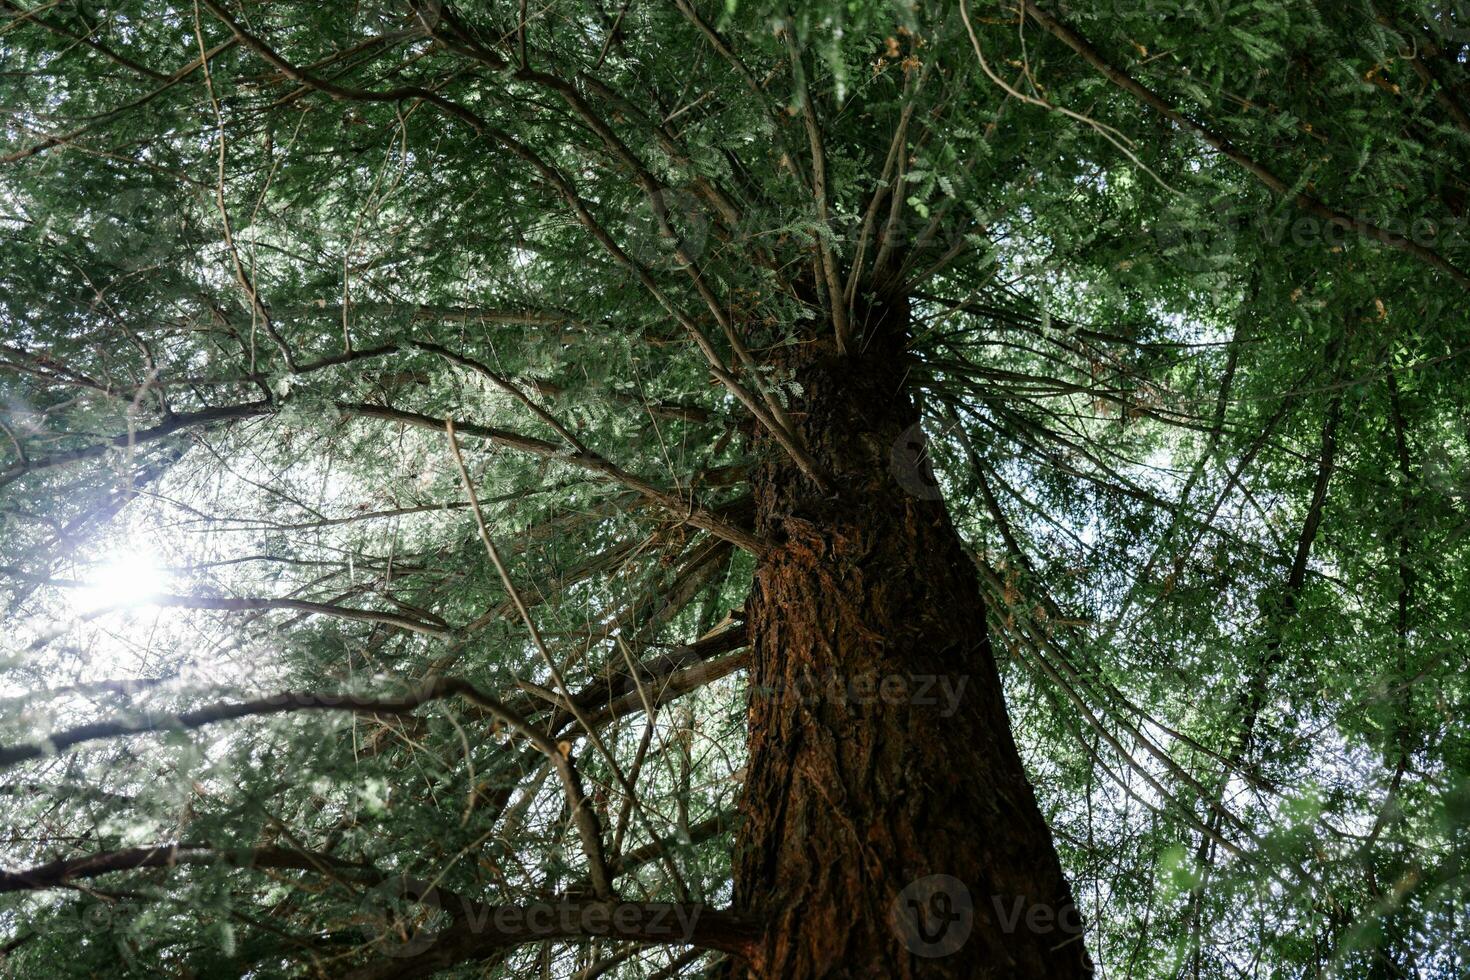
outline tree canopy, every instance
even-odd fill
[[[0,35],[0,597],[5,610],[0,656],[0,948],[16,976],[699,976],[717,968],[749,925],[731,913],[731,836],[746,758],[747,701],[746,673],[745,600],[765,541],[754,529],[749,479],[771,453],[821,477],[789,423],[805,395],[783,357],[824,331],[860,351],[870,293],[903,294],[914,325],[903,356],[924,428],[884,451],[905,490],[947,504],[983,586],[1015,734],[1082,914],[1087,948],[1104,977],[1461,977],[1470,966],[1470,660],[1470,319],[1470,14],[1447,0],[1110,0],[1087,3],[640,2],[4,0]],[[537,904],[575,913],[540,932],[515,916],[467,932],[464,918]],[[628,924],[589,926],[585,908],[616,893]]]

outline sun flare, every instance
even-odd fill
[[[169,576],[157,555],[146,549],[131,549],[124,553],[115,555],[91,569],[82,579],[83,586],[76,591],[73,601],[79,612],[86,613],[115,608],[125,608],[146,605],[150,599],[166,591]]]

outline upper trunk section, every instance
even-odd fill
[[[791,416],[810,452],[832,481],[830,493],[816,488],[772,445],[754,478],[758,532],[776,545],[758,568],[749,618],[752,642],[749,761],[736,859],[736,903],[768,920],[770,929],[748,964],[751,978],[909,977],[1074,978],[1090,974],[1075,908],[1012,738],[990,649],[976,572],[919,457],[923,441],[902,355],[909,310],[902,304],[878,311],[855,326],[870,339],[849,357],[838,357],[824,340],[787,348],[787,364],[800,388]]]

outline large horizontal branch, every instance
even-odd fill
[[[541,309],[506,309],[485,307],[353,301],[349,308],[352,313],[384,317],[406,317],[413,323],[462,323],[533,326],[554,326],[577,323],[576,317],[572,313]],[[340,320],[343,308],[339,305],[320,303],[309,303],[290,308],[285,315],[304,316],[324,315],[334,320]]]
[[[627,874],[663,855],[673,848],[701,843],[733,829],[735,825],[733,814],[721,813],[688,827],[684,835],[672,839],[662,838],[628,851],[609,862],[609,870],[616,876]]]
[[[653,705],[658,706],[748,666],[747,633],[743,625],[737,625],[640,664],[637,678],[626,672],[620,672],[605,680],[596,681],[574,694],[574,699],[589,725],[595,728],[619,718],[645,710],[645,696]],[[569,723],[572,718],[564,716],[556,727]],[[578,734],[576,727],[566,730],[564,734]]]
[[[497,445],[560,461],[596,474],[633,490],[678,517],[685,523],[709,532],[756,555],[764,553],[768,544],[750,532],[730,523],[714,513],[627,472],[598,454],[587,451],[571,451],[553,442],[489,426],[455,422],[455,430],[466,436],[485,440]],[[338,409],[347,414],[396,422],[438,432],[444,432],[446,420],[397,408],[359,403],[338,403]]]
[[[616,403],[640,408],[655,417],[699,423],[721,420],[721,416],[701,406],[669,401],[652,401],[635,391],[612,388],[593,389],[594,395]],[[537,378],[525,378],[520,381],[541,395],[555,398],[567,394],[568,390],[565,386]]]
[[[90,446],[23,460],[0,472],[0,487],[8,484],[28,473],[101,457],[111,450],[152,443],[187,429],[271,414],[276,409],[267,402],[258,401],[242,404],[209,408],[196,411],[171,414],[154,426],[117,435]]]
[[[656,707],[747,667],[750,655],[748,650],[740,650],[725,656],[679,670],[655,682],[645,681],[645,686],[653,686],[648,695],[649,702]],[[595,729],[616,719],[644,711],[646,707],[641,692],[633,691],[618,698],[601,710],[586,717],[588,725]],[[576,727],[563,734],[571,735],[580,734]]]
[[[498,428],[467,423],[456,423],[457,430],[470,437],[486,440],[498,445],[561,461],[632,489],[689,525],[702,529],[757,555],[766,551],[766,542],[715,513],[628,472],[597,453],[586,451],[569,451],[556,443]],[[111,450],[158,441],[183,430],[273,414],[277,407],[261,401],[173,414],[154,426],[117,435],[86,447],[20,461],[0,473],[0,487],[28,473],[101,457]],[[442,433],[446,420],[405,410],[371,404],[342,402],[335,405],[343,414],[405,424]]]
[[[0,7],[14,12],[15,16],[7,28],[22,20],[36,25],[50,32],[85,46],[118,65],[157,82],[170,82],[170,76],[147,66],[127,55],[102,44],[89,34],[74,30],[40,16],[36,10],[31,10],[11,0],[0,0]]]
[[[322,853],[275,847],[219,849],[205,845],[187,844],[165,844],[105,852],[76,858],[60,859],[19,871],[0,871],[0,893],[69,887],[73,881],[90,879],[105,874],[154,868],[201,864],[256,868],[372,872],[370,867],[345,861]]]
[[[0,768],[40,757],[91,741],[165,731],[191,730],[226,721],[283,714],[299,711],[346,711],[364,714],[389,716],[406,714],[427,703],[458,695],[497,716],[509,719],[513,727],[519,728],[525,725],[519,714],[461,679],[440,677],[428,681],[405,695],[389,698],[318,692],[284,692],[253,700],[221,702],[177,714],[147,714],[136,720],[95,722],[54,733],[39,743],[0,746]]]
[[[452,629],[439,623],[427,622],[407,616],[375,610],[360,609],[313,601],[270,597],[217,597],[165,594],[154,594],[140,600],[149,604],[169,607],[234,612],[243,611],[291,610],[341,619],[386,625],[428,635],[441,636],[449,635]]]
[[[112,121],[155,100],[173,88],[213,58],[236,45],[236,39],[230,38],[207,51],[171,74],[156,87],[143,95],[113,109],[88,117],[84,124],[65,133],[53,134],[32,145],[0,156],[0,164],[10,164],[33,157],[58,146],[65,146],[95,128]]]
[[[747,665],[747,633],[743,624],[737,624],[644,660],[637,665],[637,677],[625,670],[613,671],[588,683],[572,695],[572,705],[568,706],[561,697],[541,686],[523,681],[521,687],[532,694],[509,703],[529,716],[543,709],[549,704],[561,710],[550,722],[550,731],[561,732],[581,713],[594,728],[618,718],[644,710],[643,693],[647,693],[653,704],[659,705],[738,670]]]
[[[694,903],[667,903],[599,902],[565,897],[524,906],[493,906],[437,900],[431,890],[429,903],[454,917],[451,925],[438,934],[424,951],[410,956],[392,956],[345,974],[344,980],[410,980],[429,977],[463,962],[485,959],[522,944],[550,941],[575,942],[596,939],[613,939],[651,945],[686,946],[746,956],[762,931],[758,920]]]
[[[567,801],[588,858],[590,872],[601,896],[609,893],[608,878],[595,811],[586,802],[580,778],[566,752],[519,713],[463,679],[439,677],[427,681],[412,692],[397,698],[372,698],[354,695],[288,692],[250,701],[221,703],[172,716],[148,716],[136,722],[98,722],[55,733],[40,744],[0,746],[0,768],[90,741],[157,731],[190,730],[222,721],[308,710],[335,710],[378,715],[402,715],[428,702],[459,696],[521,735],[548,758],[562,782]]]
[[[450,634],[451,629],[441,621],[429,622],[402,615],[375,610],[347,607],[325,602],[273,597],[233,597],[154,593],[129,601],[126,605],[147,605],[232,612],[287,610],[348,620],[386,625],[424,634],[442,636]],[[93,588],[92,584],[85,581],[34,575],[9,565],[0,565],[0,574],[58,588],[81,589]],[[92,619],[123,607],[119,605],[110,605],[86,612],[81,619]]]
[[[558,397],[565,395],[568,389],[564,386],[535,377],[501,378],[483,364],[441,345],[422,341],[410,341],[348,354],[333,355],[297,368],[299,373],[362,357],[380,356],[384,353],[414,348],[441,355],[447,359],[493,378],[499,384],[509,381],[526,387],[543,396]],[[667,402],[651,401],[636,392],[610,388],[596,388],[592,393],[620,404],[638,406],[654,416],[700,423],[722,419],[718,414],[701,406]],[[560,323],[565,321],[552,319],[553,314],[541,313],[520,314],[500,311],[487,311],[478,315],[496,317],[489,322],[504,323]],[[450,319],[452,308],[421,307],[435,312],[440,319]],[[476,315],[471,313],[458,314],[465,319]],[[363,308],[360,304],[352,308],[359,311]]]
[[[591,681],[572,694],[573,704],[594,728],[605,724],[616,718],[643,711],[643,702],[638,688],[640,683],[654,705],[659,705],[743,668],[748,663],[747,634],[742,623],[645,659],[637,665],[637,680],[624,669]],[[575,735],[580,729],[564,730],[576,720],[561,696],[540,685],[522,681],[520,696],[506,695],[505,702],[508,707],[530,718],[548,709],[556,709],[556,714],[545,723],[548,731]]]
[[[453,924],[433,940],[427,952],[375,965],[349,974],[358,978],[426,976],[447,965],[531,942],[612,938],[652,944],[687,945],[737,954],[745,952],[758,931],[754,921],[699,904],[639,903],[561,897],[520,906],[484,905],[409,878],[399,879],[394,894],[444,911]],[[73,883],[115,873],[193,865],[305,871],[377,881],[392,881],[375,868],[318,852],[276,847],[217,848],[206,845],[181,843],[132,848],[58,860],[18,871],[0,871],[0,894],[73,887]],[[700,833],[714,832],[701,823]],[[718,818],[705,824],[718,828]]]

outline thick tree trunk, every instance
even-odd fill
[[[835,485],[824,494],[774,450],[754,475],[758,530],[777,545],[759,566],[748,622],[752,644],[749,760],[736,853],[736,905],[767,920],[769,929],[744,969],[750,978],[922,977],[1071,978],[1091,975],[1078,914],[1012,738],[989,643],[977,577],[938,495],[915,466],[918,411],[906,387],[901,352],[908,311],[902,303],[886,312],[887,325],[871,324],[867,350],[841,358],[821,341],[795,347],[789,363],[801,388],[793,420]]]

